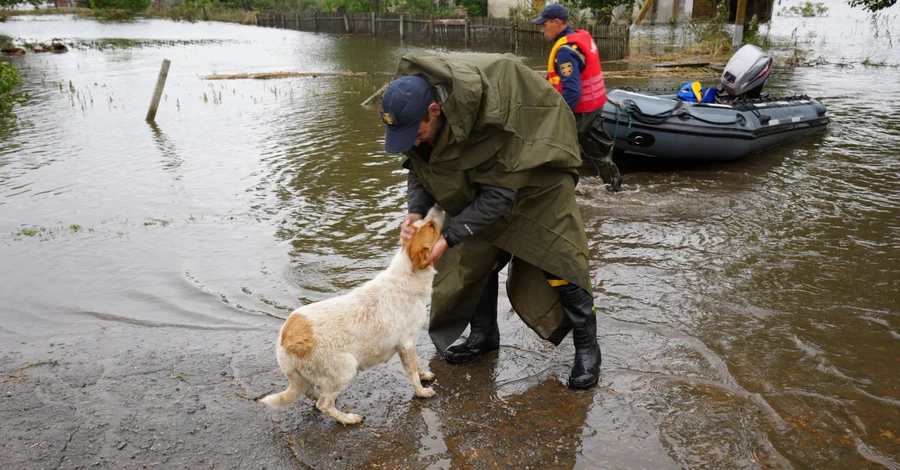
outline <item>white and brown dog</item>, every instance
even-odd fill
[[[358,372],[387,361],[398,352],[410,384],[418,397],[426,398],[434,395],[434,389],[422,387],[421,380],[433,380],[433,374],[421,368],[415,350],[417,337],[427,317],[426,305],[432,293],[432,282],[437,270],[429,262],[432,246],[440,238],[443,221],[443,211],[433,207],[424,219],[414,223],[415,235],[409,240],[401,240],[401,246],[387,269],[368,282],[344,295],[304,306],[292,312],[282,327],[276,346],[277,361],[291,383],[285,391],[265,397],[261,401],[269,407],[282,408],[304,394],[315,401],[318,409],[343,424],[357,424],[363,416],[341,412],[334,407],[337,395],[347,387]]]

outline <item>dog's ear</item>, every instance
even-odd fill
[[[415,252],[413,262],[417,269],[426,269],[430,265],[429,261],[431,253],[431,246],[420,246]]]
[[[408,255],[414,266],[418,269],[425,269],[431,265],[430,260],[432,248],[437,237],[437,228],[434,222],[430,221],[419,227],[416,233],[410,241],[408,248]]]

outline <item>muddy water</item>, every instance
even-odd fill
[[[611,194],[587,171],[578,189],[591,247],[604,359],[601,384],[594,392],[574,393],[564,388],[573,347],[543,344],[514,317],[503,316],[501,352],[461,368],[443,364],[425,340],[418,351],[437,375],[438,399],[411,403],[397,363],[362,375],[343,400],[370,409],[364,429],[337,429],[305,403],[276,416],[285,422],[271,431],[299,460],[315,468],[371,465],[434,468],[554,466],[569,468],[900,468],[900,333],[898,279],[900,220],[900,85],[896,79],[898,6],[874,24],[861,12],[832,3],[830,18],[776,20],[771,32],[781,58],[801,49],[832,64],[811,68],[777,68],[768,86],[773,93],[804,93],[826,102],[833,120],[825,133],[731,164],[673,165],[626,161],[625,192]],[[390,71],[401,54],[418,46],[370,38],[343,38],[233,25],[144,21],[119,26],[63,17],[20,18],[0,25],[0,34],[30,40],[63,38],[73,46],[67,54],[12,57],[31,99],[14,123],[0,127],[0,313],[3,356],[39,341],[45,334],[126,325],[149,331],[231,332],[268,338],[293,307],[347,291],[381,270],[396,245],[398,220],[403,216],[405,179],[398,158],[381,151],[383,128],[373,111],[359,106],[386,78],[297,78],[263,81],[208,81],[208,74],[279,71]],[[173,61],[155,127],[143,122],[162,59]],[[252,365],[272,372],[257,393],[283,385],[267,343]],[[365,448],[343,461],[332,456],[350,440]],[[646,85],[611,80],[610,86]],[[672,80],[649,85],[679,86]]]

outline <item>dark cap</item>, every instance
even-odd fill
[[[550,19],[555,19],[568,20],[568,12],[566,8],[559,4],[548,4],[542,11],[539,17],[532,20],[532,23],[540,25]]]
[[[389,153],[401,153],[410,150],[413,146],[418,133],[419,125],[429,105],[434,99],[434,95],[431,85],[425,80],[417,76],[403,76],[390,83],[383,94],[382,101],[382,119],[386,126],[385,143],[385,151]]]

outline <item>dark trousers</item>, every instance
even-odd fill
[[[616,191],[621,190],[621,175],[612,158],[613,140],[603,128],[603,122],[601,110],[600,109],[587,113],[575,114],[578,139],[583,162],[590,162],[596,169],[609,190]]]

